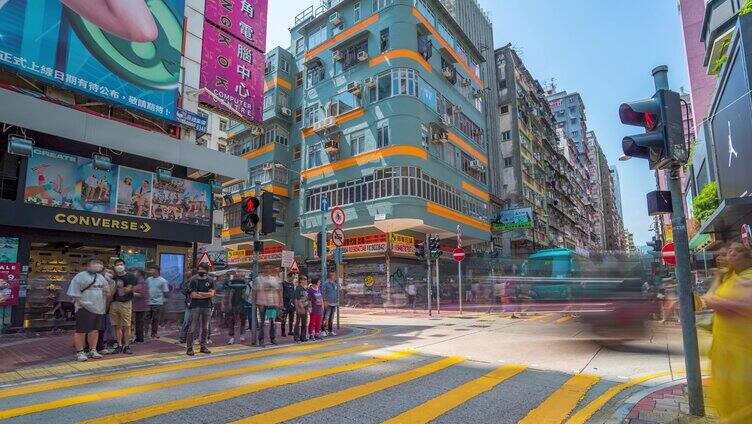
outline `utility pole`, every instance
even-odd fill
[[[253,233],[253,244],[254,282],[254,286],[256,289],[258,285],[259,267],[259,254],[257,250],[257,245],[259,241],[259,230],[257,225]],[[258,330],[257,307],[254,301],[251,305],[251,321],[250,325],[251,331],[251,345],[258,345]],[[255,186],[254,197],[259,198],[261,194],[261,183],[258,181],[253,182]]]
[[[326,220],[326,215],[329,209],[329,202],[327,197],[323,197],[321,200],[321,246],[319,246],[321,262],[321,283],[327,276],[327,234],[326,229],[327,225]]]
[[[435,272],[436,294],[437,302],[436,300],[437,314],[441,315],[440,314],[440,293],[439,272],[439,260],[438,256],[435,260]]]
[[[429,242],[430,238],[429,234],[426,234],[425,250],[425,255],[427,263],[427,275],[426,279],[427,285],[427,304],[429,316],[432,316],[432,309],[431,286],[431,261],[430,246]]]

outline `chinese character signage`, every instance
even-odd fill
[[[14,0],[0,2],[0,19],[2,29],[0,39],[0,66],[107,102],[122,105],[167,120],[174,120],[179,81],[184,17],[184,0],[171,0],[135,1],[129,7],[111,8],[109,2],[76,0],[44,1]]]
[[[0,307],[13,306],[18,305],[19,299],[19,291],[20,263],[8,263],[4,262],[0,264]]]
[[[208,125],[208,118],[207,116],[190,112],[181,108],[176,108],[176,121],[182,124],[195,129],[198,133],[206,133]]]
[[[114,166],[108,171],[95,169],[92,165],[91,160],[72,155],[34,147],[33,154],[28,160],[25,190],[25,202],[33,204],[99,213],[114,214],[170,221],[186,224],[207,226],[211,224],[211,190],[210,185],[173,177],[170,182],[160,182],[153,173],[121,166]]]
[[[492,232],[497,234],[517,230],[533,228],[533,213],[532,208],[520,208],[516,209],[512,209],[499,212],[491,224]]]
[[[265,59],[262,53],[214,26],[209,21],[204,22],[202,61],[200,87],[205,88],[213,94],[202,93],[199,98],[200,102],[208,104],[231,113],[236,114],[248,121],[260,123],[262,119],[263,88]]]
[[[267,22],[268,0],[205,0],[205,18],[236,38],[262,52],[266,52],[266,30]]]

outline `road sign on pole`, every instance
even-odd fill
[[[209,256],[208,252],[204,252],[200,258],[198,262],[198,264],[203,264],[211,268],[215,267]]]
[[[677,262],[675,252],[675,247],[673,242],[668,243],[662,248],[661,253],[662,258],[665,264],[671,266],[676,266]]]
[[[300,272],[299,267],[296,260],[293,259],[293,261],[290,267],[290,272],[297,274]]]
[[[281,266],[284,268],[289,268],[291,267],[294,260],[294,251],[289,251],[284,250],[282,251]]]
[[[346,216],[344,210],[340,207],[335,207],[331,209],[331,218],[332,222],[335,226],[336,227],[340,227],[344,224],[346,220]]]
[[[335,246],[339,248],[340,247],[344,245],[345,238],[344,231],[340,228],[335,228],[332,233],[332,240]]]
[[[462,247],[458,247],[453,250],[453,257],[456,262],[462,262],[465,258],[465,251]]]

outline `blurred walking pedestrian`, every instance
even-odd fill
[[[229,338],[228,343],[231,345],[235,343],[235,330],[236,324],[239,324],[239,342],[245,342],[246,320],[247,317],[245,308],[250,288],[241,272],[229,272],[227,280],[224,285],[225,296],[223,298],[223,308],[226,314],[227,324],[229,330],[228,334]]]
[[[263,274],[256,279],[252,293],[252,299],[258,311],[258,342],[261,347],[264,347],[264,322],[269,321],[269,339],[271,344],[276,345],[276,329],[275,322],[280,310],[282,307],[282,287],[281,280],[278,274],[277,267],[271,264],[265,264],[263,268]]]
[[[281,337],[286,337],[286,335],[293,335],[293,327],[295,316],[294,294],[296,286],[296,274],[292,273],[288,273],[287,278],[282,284],[282,295],[283,301],[281,325]],[[285,330],[286,324],[287,322],[287,333]]]
[[[146,275],[144,271],[140,270],[136,270],[134,273],[136,278],[136,285],[134,289],[133,308],[133,326],[135,337],[133,340],[134,343],[142,343],[145,341],[144,336],[144,329],[145,323],[149,310],[149,288],[146,279]]]

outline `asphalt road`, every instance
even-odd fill
[[[293,346],[228,354],[199,355],[156,366],[107,371],[0,388],[0,421],[12,423],[134,422],[175,423],[274,422],[325,423],[421,423],[511,423],[608,422],[620,402],[649,385],[657,385],[683,376],[679,331],[673,327],[656,327],[646,339],[604,348],[574,319],[554,314],[518,319],[489,315],[466,317],[388,317],[363,315],[346,317],[342,323],[358,329],[353,335]]]

